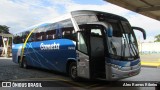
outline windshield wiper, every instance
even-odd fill
[[[122,35],[122,37],[124,41],[125,46],[124,46],[124,51],[123,52],[124,54],[123,54],[123,57],[125,57],[125,48],[126,48],[126,44],[127,44],[127,46],[129,48],[129,54],[130,54],[130,56],[136,56],[136,54],[137,52],[136,51],[134,52],[135,48],[134,48],[134,51],[133,48],[131,47],[131,44],[134,45],[132,43],[130,44],[130,42],[126,34]],[[133,55],[132,55],[133,52]],[[125,39],[124,38],[125,38]],[[126,39],[126,40],[125,40]],[[136,53],[135,52],[136,52]]]

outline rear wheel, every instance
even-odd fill
[[[76,62],[72,62],[70,65],[69,70],[69,74],[72,80],[73,79],[74,81],[78,81],[77,71],[77,67]]]
[[[19,67],[22,68],[23,68],[22,62],[23,61],[19,60]]]
[[[23,68],[26,68],[27,70],[28,67],[25,57],[22,61]]]
[[[19,61],[19,66],[22,68],[26,68],[26,70],[29,66],[27,64],[25,57],[23,59]]]

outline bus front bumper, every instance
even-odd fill
[[[121,67],[121,66],[109,63],[106,63],[106,67],[105,65],[106,71],[106,79],[109,80],[116,80],[125,78],[134,76],[139,74],[141,69],[141,65],[140,62],[132,66],[125,66]]]

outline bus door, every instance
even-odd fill
[[[103,33],[102,32],[104,31],[104,27],[101,25],[93,24],[95,25],[89,24],[81,26],[81,29],[85,31],[79,31],[78,34],[77,38],[78,40],[77,44],[78,64],[77,66],[78,76],[86,78],[91,78],[89,79],[96,78],[105,78],[106,74],[105,73],[105,58],[104,51],[105,53]]]
[[[88,38],[85,37],[87,36],[86,33],[83,31],[78,31],[77,34],[77,52],[76,50],[78,62],[77,63],[77,74],[79,77],[88,78],[89,79],[90,78],[89,63],[89,59],[88,48],[89,48],[87,43],[88,39],[87,41]]]
[[[90,45],[90,72],[91,76],[89,77],[94,78],[105,78],[106,74],[105,76],[105,58],[104,51],[105,53],[104,49],[105,51],[104,44],[103,32],[102,34],[103,30],[104,32],[104,27],[101,25],[94,24],[94,25],[87,26],[91,29],[89,30],[90,32],[89,38],[90,40],[89,39]]]

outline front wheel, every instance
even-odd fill
[[[73,79],[74,81],[78,81],[77,70],[77,66],[76,62],[72,62],[70,65],[69,72],[69,74],[72,80]]]

